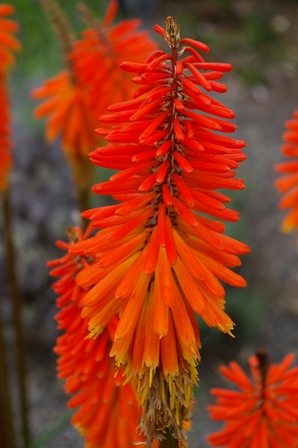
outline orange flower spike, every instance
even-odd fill
[[[208,46],[191,40],[180,41],[178,25],[168,17],[165,29],[154,27],[165,38],[171,50],[169,55],[161,50],[153,51],[145,61],[122,63],[123,70],[137,73],[133,81],[141,86],[132,99],[109,106],[109,113],[100,117],[104,126],[98,131],[109,143],[91,153],[91,159],[96,165],[118,170],[108,181],[94,186],[93,191],[98,194],[111,195],[120,205],[85,212],[84,216],[92,220],[92,225],[102,230],[86,244],[79,244],[70,250],[78,255],[98,255],[98,268],[86,268],[76,277],[80,286],[91,288],[84,298],[83,316],[90,316],[89,329],[92,335],[98,334],[106,324],[107,311],[119,302],[120,318],[112,351],[117,366],[125,364],[125,373],[135,384],[145,411],[140,425],[149,447],[153,439],[162,440],[165,426],[184,443],[185,439],[181,422],[190,417],[193,400],[193,386],[197,381],[196,365],[199,360],[199,333],[195,313],[199,314],[206,323],[230,334],[234,323],[223,311],[225,290],[219,280],[240,287],[247,285],[243,278],[229,269],[240,265],[238,255],[250,252],[246,245],[224,235],[224,224],[212,218],[232,221],[238,219],[238,214],[225,206],[231,200],[216,189],[244,189],[243,181],[235,178],[235,171],[245,158],[240,150],[246,143],[221,134],[237,129],[229,121],[235,114],[209,95],[211,91],[225,90],[213,81],[232,68],[229,64],[207,63],[197,51],[206,51]],[[180,329],[180,314],[186,328]],[[157,406],[161,412],[154,412]]]
[[[282,209],[290,209],[290,210],[283,220],[281,226],[281,230],[286,233],[288,233],[298,228],[298,110],[293,112],[293,118],[285,123],[286,130],[283,135],[284,144],[282,145],[281,150],[282,154],[291,159],[287,162],[278,163],[275,168],[277,172],[286,174],[282,177],[274,182],[278,190],[284,195],[280,201],[279,206]]]
[[[217,403],[208,407],[212,419],[225,421],[224,429],[209,436],[208,441],[211,446],[229,447],[233,439],[233,447],[239,448],[264,447],[270,448],[297,447],[298,433],[298,396],[297,367],[289,369],[294,360],[294,355],[288,354],[280,365],[272,365],[265,351],[259,350],[256,355],[248,359],[252,376],[250,380],[236,362],[232,362],[228,367],[221,366],[220,371],[228,380],[236,384],[240,391],[231,391],[223,389],[212,389],[211,393],[216,397]]]
[[[89,29],[83,31],[81,40],[75,42],[72,56],[72,60],[76,63],[78,77],[83,85],[88,85],[90,102],[96,118],[106,110],[110,104],[116,103],[130,98],[136,89],[129,76],[125,73],[119,70],[119,66],[122,61],[130,58],[134,60],[135,67],[142,62],[146,55],[157,46],[151,39],[147,32],[138,30],[142,22],[138,19],[131,19],[122,21],[115,25],[111,25],[117,13],[119,1],[111,0],[108,5],[107,12],[100,25],[95,19],[88,21]]]
[[[47,262],[51,269],[50,274],[55,277],[60,277],[53,286],[55,291],[61,295],[57,300],[57,304],[61,309],[56,317],[58,328],[64,331],[63,335],[58,337],[56,346],[54,350],[59,356],[57,364],[58,376],[66,380],[65,390],[69,394],[76,394],[69,400],[68,407],[72,408],[79,407],[72,419],[72,423],[86,440],[85,444],[86,448],[107,448],[111,446],[118,448],[123,448],[131,444],[145,442],[143,438],[137,432],[141,411],[137,403],[135,394],[130,384],[123,385],[124,378],[121,369],[115,378],[114,361],[109,357],[115,328],[119,319],[114,315],[119,308],[119,302],[116,310],[107,322],[105,331],[94,340],[89,338],[88,319],[81,320],[81,302],[87,291],[78,287],[75,282],[75,275],[81,270],[83,265],[92,263],[92,258],[80,257],[69,253],[58,259]],[[69,228],[67,232],[70,243],[58,242],[57,246],[64,250],[71,248],[75,242],[87,240],[91,231],[91,227],[83,234],[80,228]]]
[[[87,180],[90,176],[90,164],[82,166],[86,155],[95,146],[99,138],[94,131],[96,127],[98,116],[103,113],[111,102],[122,101],[132,94],[135,88],[130,79],[119,69],[119,65],[125,55],[130,56],[131,52],[129,43],[131,39],[140,44],[134,46],[133,54],[136,60],[141,60],[148,51],[152,51],[155,45],[146,32],[136,30],[141,23],[137,20],[126,20],[114,26],[112,24],[118,9],[118,1],[111,0],[100,26],[85,6],[81,8],[88,24],[92,28],[83,32],[83,39],[75,43],[69,26],[56,5],[49,1],[45,1],[45,9],[59,29],[59,35],[65,55],[67,70],[62,71],[55,77],[48,80],[39,88],[32,90],[32,98],[44,100],[35,110],[34,114],[36,118],[47,118],[46,129],[46,138],[50,143],[61,134],[62,140],[62,146],[74,169],[76,183],[82,187],[90,187]],[[125,49],[120,47],[124,38]]]

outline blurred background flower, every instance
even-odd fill
[[[297,379],[298,367],[290,368],[294,360],[294,354],[288,354],[280,364],[272,364],[266,351],[258,350],[255,356],[249,357],[250,375],[249,378],[235,361],[230,362],[228,367],[220,366],[220,371],[222,375],[236,386],[238,390],[216,389],[211,389],[211,394],[216,397],[216,403],[208,407],[212,419],[221,420],[226,424],[220,432],[209,435],[207,439],[211,446],[236,447],[246,448],[255,446],[272,448],[291,447],[297,447],[298,427],[298,383]]]

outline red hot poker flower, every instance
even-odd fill
[[[209,407],[211,418],[225,421],[224,429],[208,437],[209,445],[231,448],[294,448],[298,446],[298,382],[297,378],[298,372],[298,367],[289,368],[295,358],[293,354],[288,354],[279,365],[270,364],[266,352],[260,350],[256,356],[252,356],[249,360],[250,369],[252,374],[252,379],[249,379],[237,363],[231,362],[228,367],[223,366],[219,369],[227,379],[235,384],[240,391],[232,391],[224,389],[212,389],[211,393],[216,397],[217,403]]]
[[[112,0],[101,24],[91,21],[94,28],[83,31],[83,39],[75,42],[72,34],[61,19],[61,13],[53,5],[51,0],[43,0],[48,12],[52,16],[55,23],[60,24],[59,31],[65,51],[65,58],[67,65],[67,70],[63,70],[56,76],[48,80],[40,87],[32,91],[33,99],[44,100],[35,110],[35,117],[40,118],[47,117],[46,132],[46,139],[50,142],[61,135],[63,148],[74,169],[76,177],[78,183],[89,185],[91,164],[87,161],[82,167],[86,154],[95,146],[98,139],[94,131],[97,124],[98,116],[104,112],[109,101],[113,102],[125,100],[129,94],[135,90],[133,83],[118,67],[124,56],[132,56],[137,60],[154,49],[155,45],[147,33],[136,30],[141,22],[137,20],[129,20],[121,22],[113,27],[110,27],[118,8],[118,2]],[[138,45],[130,46],[132,41],[138,42]]]
[[[10,20],[5,16],[10,16],[14,11],[14,6],[7,4],[2,4],[0,7],[0,162],[0,191],[2,191],[6,188],[7,182],[7,176],[12,164],[10,132],[9,111],[9,104],[7,96],[7,80],[8,70],[14,62],[14,58],[13,51],[20,50],[20,45],[17,39],[12,34],[18,30],[18,24],[14,21]]]
[[[81,272],[76,279],[82,288],[91,288],[84,298],[82,316],[90,318],[89,328],[93,336],[100,334],[106,326],[106,322],[117,312],[120,316],[111,353],[115,355],[116,365],[127,364],[126,374],[131,378],[138,378],[137,384],[145,409],[143,427],[149,441],[153,437],[161,438],[165,427],[169,426],[178,437],[183,437],[180,431],[182,420],[189,415],[192,401],[192,389],[196,379],[196,364],[199,359],[199,334],[194,312],[199,314],[207,324],[230,334],[234,324],[224,310],[225,292],[220,279],[233,286],[245,287],[245,280],[230,269],[241,264],[238,256],[249,251],[248,246],[223,234],[225,226],[222,222],[211,218],[233,221],[240,219],[238,213],[226,207],[229,197],[215,190],[221,188],[244,189],[243,181],[235,178],[235,170],[245,157],[240,150],[246,143],[215,132],[232,133],[237,127],[226,119],[233,118],[234,113],[209,95],[210,91],[225,92],[225,86],[217,81],[232,66],[223,63],[205,62],[199,51],[208,51],[207,45],[188,39],[179,39],[177,23],[168,17],[165,31],[157,25],[154,30],[164,35],[171,49],[169,54],[161,50],[154,51],[143,63],[124,62],[121,67],[128,72],[137,72],[134,82],[140,85],[132,100],[110,106],[109,113],[99,118],[106,126],[96,131],[110,143],[89,154],[93,163],[102,167],[120,170],[106,182],[93,186],[94,193],[110,195],[120,203],[87,211],[82,216],[92,219],[92,225],[102,230],[94,237],[71,248],[72,253],[86,255],[98,254],[99,262]],[[163,412],[156,412],[152,403],[161,408]]]
[[[283,135],[284,145],[280,148],[284,156],[289,157],[290,161],[276,164],[276,171],[286,174],[275,182],[276,185],[280,192],[284,194],[284,195],[279,204],[280,209],[290,209],[290,211],[283,220],[281,227],[283,231],[287,233],[298,229],[298,110],[293,112],[293,118],[285,123],[286,130]]]
[[[74,47],[71,58],[76,67],[76,74],[82,86],[86,86],[90,100],[90,106],[94,116],[95,120],[104,112],[110,104],[130,99],[137,87],[131,81],[131,77],[118,68],[123,60],[133,60],[136,62],[142,62],[148,53],[152,51],[156,48],[156,44],[152,40],[148,32],[139,30],[142,23],[140,19],[128,19],[112,25],[118,9],[119,2],[115,0],[110,0],[105,16],[100,23],[84,8],[82,12],[90,28],[82,32],[82,38],[74,43]]]
[[[66,380],[65,390],[69,394],[75,394],[68,403],[69,408],[80,407],[72,419],[72,423],[86,439],[86,448],[126,448],[131,444],[144,441],[142,437],[136,433],[136,429],[139,423],[141,410],[138,406],[131,384],[123,384],[123,373],[120,369],[116,377],[114,363],[109,355],[118,321],[116,316],[112,318],[104,332],[95,340],[88,338],[88,320],[82,320],[80,316],[81,310],[80,305],[86,292],[76,285],[75,276],[84,266],[88,266],[91,260],[84,257],[77,257],[67,254],[58,259],[50,261],[48,265],[52,267],[50,275],[61,278],[54,283],[53,288],[58,295],[57,306],[61,309],[56,318],[58,322],[58,328],[64,331],[63,335],[58,337],[55,352],[59,355],[58,364],[58,377]],[[68,232],[71,242],[67,243],[60,241],[56,242],[59,248],[66,250],[77,241],[86,238],[88,234],[83,235],[80,228],[70,228]]]

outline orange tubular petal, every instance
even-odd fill
[[[147,192],[151,190],[155,185],[157,181],[157,173],[155,172],[149,176],[143,181],[139,187],[139,191],[143,192]]]
[[[177,174],[173,174],[172,177],[172,179],[175,183],[179,189],[180,192],[183,198],[189,207],[193,207],[195,202],[190,189],[189,188],[185,183],[181,177]]]
[[[148,204],[156,197],[156,192],[152,192],[145,195],[141,194],[137,197],[128,201],[123,204],[119,205],[116,206],[116,211],[114,212],[118,215],[123,216],[127,215],[131,213],[138,208],[142,207]]]
[[[146,339],[144,331],[146,323],[147,306],[148,298],[148,294],[140,311],[140,314],[136,326],[134,337],[134,342],[132,350],[132,357],[131,370],[135,373],[140,373],[144,371],[144,367],[143,358],[145,347],[145,339]]]
[[[174,230],[174,237],[177,249],[180,257],[185,265],[188,269],[192,276],[198,280],[205,280],[205,272],[200,263],[193,253],[192,251],[184,241],[176,230]]]
[[[143,223],[145,223],[147,220],[152,214],[152,209],[148,209],[139,215],[132,219],[131,219],[126,223],[120,226],[110,234],[109,239],[110,241],[114,241],[119,239],[130,233],[131,231]]]
[[[175,281],[174,284],[175,298],[171,309],[174,323],[177,334],[178,339],[182,341],[187,347],[192,346],[196,346],[196,337],[190,320],[182,298],[176,283]]]
[[[147,304],[146,317],[145,336],[146,334],[145,341],[145,346],[144,350],[143,361],[147,367],[154,369],[158,366],[159,361],[160,343],[160,338],[158,333],[154,331],[154,301],[155,303],[153,283],[152,281],[151,285]]]
[[[205,90],[210,91],[212,90],[212,86],[211,85],[204,77],[192,64],[188,63],[187,62],[186,66],[192,73],[194,76],[198,84],[205,88]]]
[[[183,130],[178,120],[177,119],[173,121],[174,131],[175,135],[177,140],[182,142],[184,139],[184,135]]]
[[[126,273],[132,264],[135,260],[139,254],[134,254],[134,255],[118,266],[114,269],[92,288],[85,296],[83,300],[83,306],[91,306],[97,303],[117,285]]]
[[[163,143],[163,144],[159,146],[158,150],[156,152],[156,156],[159,157],[165,155],[168,151],[169,149],[172,145],[173,144],[171,140],[168,140]]]
[[[144,264],[143,272],[147,275],[152,275],[155,270],[157,264],[159,253],[159,245],[158,232],[157,227],[155,227],[152,232],[148,246],[148,249]]]
[[[173,204],[173,196],[172,196],[168,187],[165,183],[162,187],[163,201],[166,206],[172,206]]]
[[[102,26],[104,27],[108,27],[113,21],[117,13],[118,9],[118,1],[116,0],[110,0],[108,4],[108,8],[107,9],[104,17],[102,22]]]
[[[159,98],[155,100],[144,106],[139,108],[138,111],[133,114],[130,118],[131,121],[137,120],[143,117],[153,110],[159,105],[160,105],[161,99]]]
[[[126,258],[129,254],[132,255],[136,252],[140,251],[147,236],[145,232],[138,235],[119,247],[112,252],[103,257],[98,263],[98,267],[106,267],[110,266],[119,261]]]
[[[88,315],[86,312],[85,317],[91,317],[88,327],[91,335],[93,336],[101,334],[103,330],[104,330],[111,320],[118,312],[120,308],[121,304],[117,299],[111,299],[106,305],[101,308],[97,309],[92,313],[96,313],[93,317]],[[83,313],[82,316],[83,318]]]
[[[166,214],[166,209],[164,204],[162,202],[159,206],[159,210],[157,224],[157,228],[159,245],[163,247],[167,246],[166,245],[166,239],[165,241],[166,235],[166,226],[165,222]]]
[[[161,124],[164,120],[169,114],[169,110],[166,110],[161,114],[154,120],[149,125],[140,136],[140,141],[141,143],[149,137]]]
[[[189,45],[191,45],[200,50],[204,52],[209,52],[210,50],[210,49],[207,45],[203,43],[190,38],[184,38],[180,40],[181,45],[182,44],[185,43]]]
[[[158,266],[156,270],[157,281],[159,285],[162,295],[162,299],[165,306],[170,307],[172,306],[174,299],[174,287],[173,282],[174,282],[172,273],[171,266],[167,258],[166,250],[162,246],[159,251]]]
[[[171,221],[168,215],[166,215],[165,218],[165,246],[168,260],[171,265],[175,264],[177,260],[177,254],[175,242],[173,234],[173,230]]]
[[[152,286],[154,289],[154,307],[153,324],[155,333],[159,335],[160,338],[164,337],[168,333],[169,319],[169,309],[164,303],[162,293],[159,282],[159,276],[157,272],[159,266],[157,265],[156,273],[154,282],[152,282]]]
[[[164,161],[160,166],[156,174],[156,182],[160,184],[163,182],[166,176],[168,170],[169,164],[169,162],[168,161]]]
[[[178,256],[177,263],[173,267],[174,272],[177,276],[178,281],[185,296],[192,308],[196,313],[202,316],[205,312],[205,301],[204,297],[193,278],[184,264]]]
[[[199,224],[196,218],[194,213],[189,209],[180,202],[182,201],[180,201],[174,197],[172,197],[172,202],[179,215],[191,226],[193,227],[197,227]]]
[[[238,385],[241,389],[251,391],[253,388],[248,378],[244,372],[237,363],[233,362],[229,362],[229,368],[222,366],[220,368],[220,372],[228,379]]]
[[[166,32],[165,31],[162,27],[158,25],[154,25],[154,27],[153,27],[156,32],[164,37],[166,36]]]
[[[130,296],[123,312],[116,330],[115,336],[115,340],[122,340],[126,338],[129,334],[132,334],[137,322],[143,304],[146,296],[149,283],[151,277],[142,273],[137,282],[135,287]]]
[[[123,299],[128,297],[131,293],[135,286],[137,281],[140,276],[143,269],[143,263],[148,251],[148,244],[141,252],[139,255],[131,265],[127,273],[123,277],[118,286],[115,293],[115,297],[118,299]]]
[[[160,343],[161,355],[163,363],[162,364],[164,375],[169,375],[173,376],[178,375],[178,361],[177,354],[176,339],[174,327],[171,314],[170,313],[169,318],[168,333],[161,339]]]

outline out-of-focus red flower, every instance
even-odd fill
[[[9,107],[6,88],[6,83],[3,75],[0,72],[0,162],[0,192],[6,188],[7,182],[7,176],[9,172],[12,165],[11,146],[12,146],[10,138],[10,127]]]
[[[72,163],[81,163],[82,158],[95,146],[98,138],[94,130],[97,125],[98,116],[104,112],[108,101],[123,101],[133,89],[132,81],[120,70],[119,65],[127,55],[133,54],[137,61],[156,46],[147,34],[137,30],[140,24],[139,20],[129,20],[121,22],[113,27],[110,26],[118,7],[118,2],[111,0],[106,15],[101,23],[96,28],[83,31],[83,39],[77,42],[70,42],[69,52],[65,55],[68,69],[61,72],[55,77],[48,80],[39,88],[32,91],[33,98],[44,101],[35,110],[35,117],[40,118],[47,117],[46,132],[46,138],[50,142],[60,135],[62,139],[62,146]]]
[[[192,400],[192,388],[196,381],[200,342],[195,313],[199,314],[208,325],[230,334],[234,323],[224,311],[225,291],[220,279],[233,286],[245,287],[246,281],[230,269],[241,264],[238,256],[249,251],[246,245],[225,235],[223,222],[214,219],[237,221],[240,214],[224,206],[231,198],[216,190],[223,188],[235,190],[244,188],[243,181],[235,178],[235,170],[245,158],[241,150],[245,143],[223,134],[235,132],[236,126],[228,121],[235,114],[208,94],[212,91],[223,93],[227,88],[218,81],[224,73],[232,68],[230,64],[205,62],[200,53],[210,51],[205,44],[186,38],[180,40],[177,24],[169,17],[166,22],[166,31],[157,25],[154,29],[165,37],[171,48],[170,54],[158,49],[151,53],[143,63],[125,62],[121,66],[125,71],[138,73],[132,80],[140,86],[131,100],[109,106],[110,113],[99,117],[104,126],[96,131],[108,141],[107,147],[100,147],[90,154],[91,161],[98,166],[119,170],[109,181],[94,186],[93,191],[98,194],[110,195],[119,203],[86,211],[83,216],[92,220],[92,225],[102,230],[95,236],[72,247],[70,251],[74,254],[90,256],[97,253],[98,261],[77,275],[78,284],[83,288],[90,288],[84,298],[82,316],[89,319],[89,329],[92,336],[99,335],[116,312],[120,316],[111,353],[115,355],[116,365],[126,364],[126,374],[131,378],[135,378],[147,415],[155,416],[152,424],[146,416],[143,429],[149,439],[167,425],[180,438],[179,429],[184,418],[189,416]],[[162,412],[156,413],[153,403],[161,405]]]
[[[91,260],[87,258],[66,254],[60,258],[47,263],[52,269],[50,274],[55,277],[60,277],[52,287],[58,295],[57,306],[61,309],[56,318],[59,328],[65,332],[58,338],[55,352],[59,355],[58,364],[58,377],[66,380],[65,390],[69,394],[75,394],[68,403],[69,408],[80,407],[71,420],[74,425],[86,439],[86,448],[126,448],[132,444],[145,441],[136,431],[140,418],[141,410],[138,406],[131,384],[122,385],[124,380],[121,368],[115,378],[114,360],[109,355],[114,337],[114,332],[118,322],[118,317],[114,316],[109,322],[104,332],[96,339],[89,339],[88,321],[80,316],[81,310],[80,306],[86,292],[76,285],[75,276],[84,266],[88,266]],[[70,228],[68,232],[70,243],[58,241],[57,246],[63,250],[67,250],[77,241],[88,237],[88,232],[83,235],[80,228]]]
[[[119,68],[121,63],[125,60],[132,60],[136,62],[142,62],[147,55],[156,48],[156,44],[152,40],[148,32],[139,30],[142,23],[140,19],[128,19],[112,25],[118,9],[118,0],[110,0],[105,16],[100,24],[93,23],[93,27],[82,32],[82,39],[74,43],[74,50],[70,58],[75,64],[77,76],[81,85],[86,86],[90,99],[90,106],[97,120],[100,114],[104,113],[110,104],[130,99],[136,89],[135,84],[131,81],[131,77]]]
[[[285,123],[286,130],[283,135],[284,143],[281,148],[282,154],[290,159],[289,161],[277,164],[275,169],[280,173],[285,173],[286,175],[275,181],[275,183],[280,192],[284,194],[279,204],[280,209],[290,209],[289,213],[285,217],[282,222],[281,229],[287,233],[298,229],[298,110],[293,112],[293,118]]]
[[[96,143],[96,135],[94,131],[95,123],[95,119],[90,108],[90,102],[86,91],[86,87],[82,86],[74,81],[70,73],[65,69],[55,77],[45,81],[42,87],[36,89],[31,93],[34,99],[46,100],[36,108],[34,113],[36,118],[49,117],[46,126],[46,139],[50,142],[60,135],[62,139],[62,146],[71,161],[77,163],[81,163],[82,155],[87,154]]]
[[[13,14],[15,10],[14,6],[10,4],[1,4],[0,7],[0,73],[4,75],[7,73],[7,69],[14,63],[15,59],[13,52],[19,50],[21,46],[19,42],[13,35],[13,33],[17,32],[19,28],[16,22],[7,18],[7,17]]]
[[[14,13],[14,7],[9,4],[2,4],[0,7],[0,191],[2,191],[6,188],[7,182],[7,176],[12,164],[10,132],[10,122],[9,105],[7,93],[7,82],[8,70],[15,60],[13,52],[20,49],[20,44],[16,38],[12,35],[18,30],[18,24],[14,21],[6,18]]]
[[[208,407],[212,419],[225,421],[224,429],[209,436],[208,440],[210,445],[231,448],[294,448],[298,446],[298,367],[289,368],[295,358],[293,354],[288,354],[279,365],[271,364],[265,351],[259,351],[256,356],[250,357],[249,362],[252,378],[248,377],[236,362],[230,362],[229,367],[221,366],[220,371],[227,379],[235,384],[240,391],[221,389],[212,389],[211,393],[216,397],[217,403]]]

